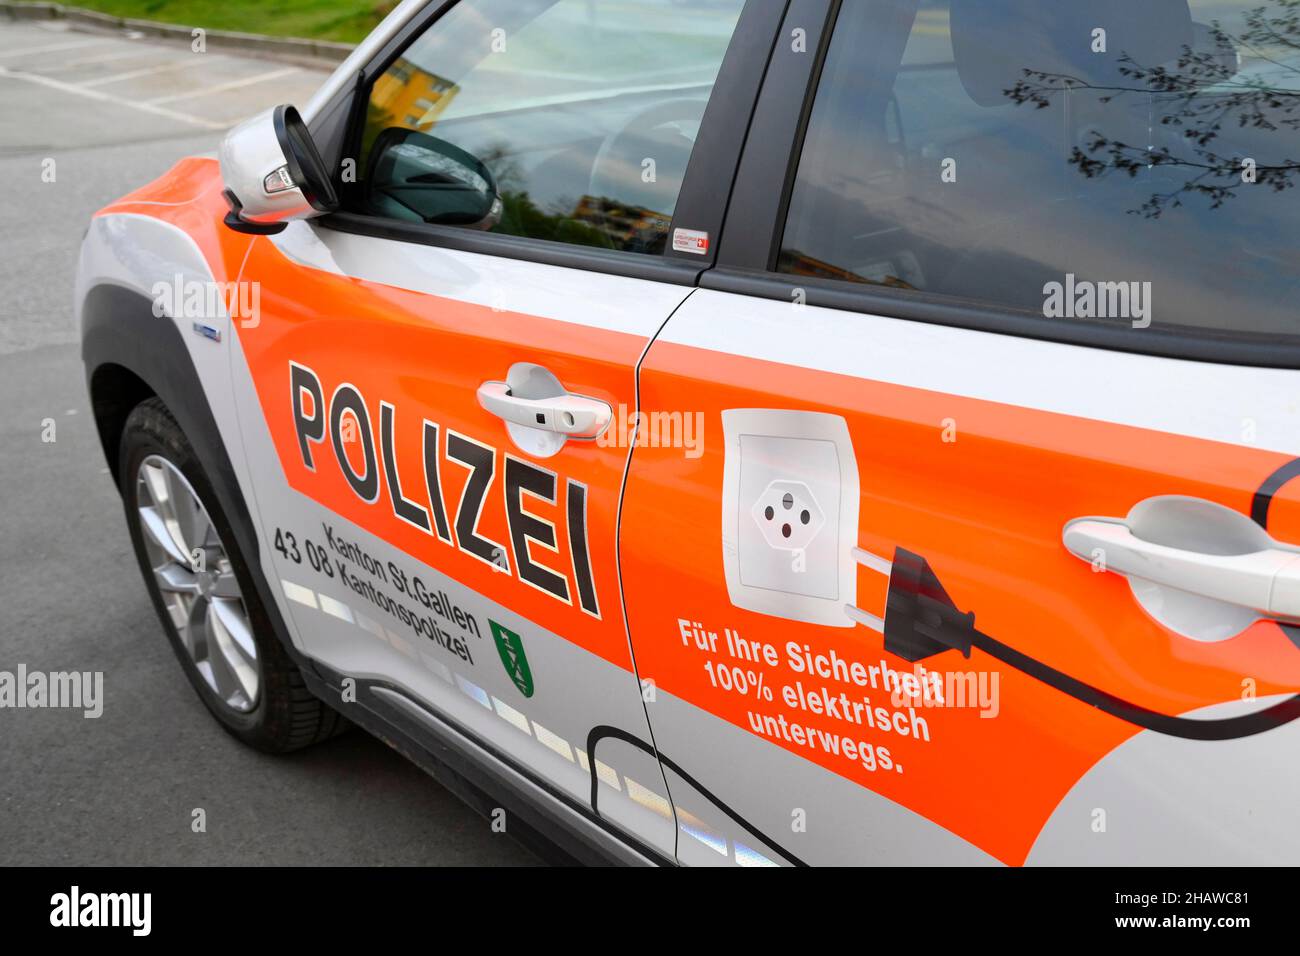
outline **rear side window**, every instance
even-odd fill
[[[686,169],[710,94],[745,0],[591,2],[587,0],[462,0],[421,34],[372,85],[360,143],[359,202],[362,212],[404,220],[462,226],[527,237],[641,253],[662,253]]]
[[[828,50],[794,184],[777,267],[781,272],[912,290],[1057,318],[1267,334],[1295,333],[1300,292],[1296,178],[1300,165],[1300,22],[1289,0],[845,0]]]

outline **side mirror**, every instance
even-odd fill
[[[224,186],[223,194],[231,210],[224,223],[235,231],[252,234],[274,234],[282,231],[290,220],[311,218],[335,210],[338,198],[327,169],[302,118],[293,106],[279,105],[241,123],[226,135],[219,148],[219,163]]]
[[[486,230],[497,224],[501,218],[503,206],[494,176],[482,161],[470,153],[439,138],[407,128],[391,127],[382,131],[372,147],[368,169],[366,200],[370,210],[377,214],[429,223],[466,226]]]

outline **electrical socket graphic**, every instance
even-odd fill
[[[774,549],[795,552],[805,552],[825,524],[825,516],[808,485],[801,481],[773,480],[754,504],[752,514],[768,544]]]
[[[730,599],[735,606],[783,618],[831,626],[852,627],[854,623],[844,614],[844,604],[856,602],[856,565],[852,555],[858,532],[859,483],[856,460],[845,420],[838,415],[777,409],[733,409],[722,412],[725,442],[722,536],[725,572]]]

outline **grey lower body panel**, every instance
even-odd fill
[[[317,675],[303,671],[310,690],[366,730],[387,743],[487,817],[498,807],[507,811],[511,833],[549,862],[578,864],[651,866],[675,863],[648,847],[637,845],[588,811],[515,765],[513,761],[395,687],[380,682],[357,679],[357,702],[341,705],[342,677],[316,662]]]

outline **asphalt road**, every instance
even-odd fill
[[[86,720],[79,711],[0,708],[0,864],[336,864],[507,865],[536,863],[535,858],[398,755],[359,730],[289,757],[268,757],[247,749],[219,729],[186,682],[148,601],[89,413],[72,316],[73,279],[80,239],[93,211],[158,175],[183,156],[215,151],[222,128],[277,101],[302,103],[326,74],[303,67],[210,53],[117,35],[77,33],[0,20],[0,489],[0,671],[104,671],[103,716]],[[190,823],[202,808],[207,832],[194,832]],[[48,419],[54,422],[54,442],[42,441]]]

